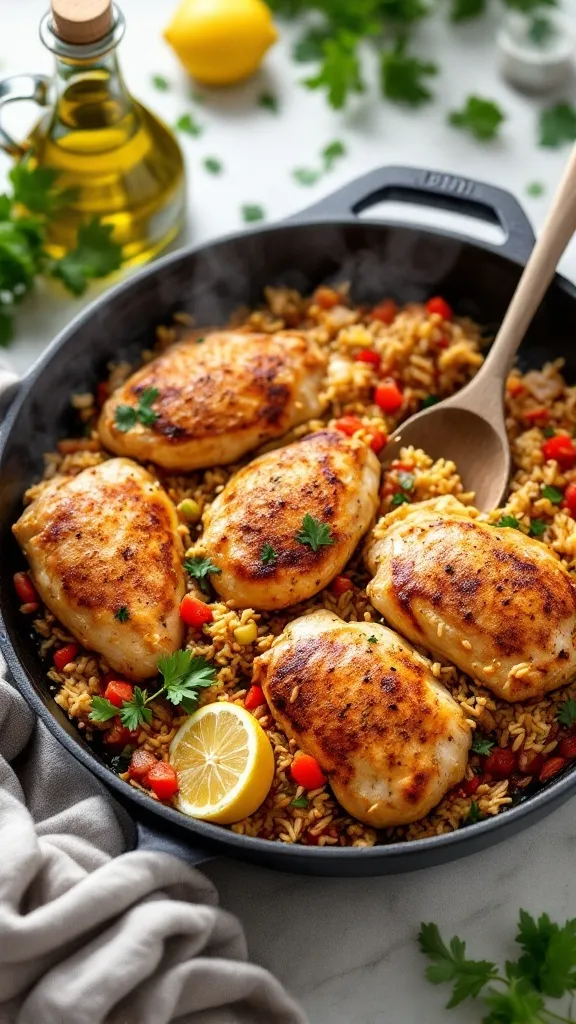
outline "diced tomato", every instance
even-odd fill
[[[485,773],[490,774],[493,778],[502,780],[507,778],[512,774],[516,767],[516,754],[509,748],[495,748],[488,756],[484,762],[483,769]]]
[[[407,472],[411,472],[414,468],[413,463],[402,462],[398,460],[394,460],[391,464],[391,468],[395,470]]]
[[[213,621],[213,614],[210,608],[203,602],[196,599],[190,594],[186,594],[182,600],[180,606],[180,616],[187,625],[196,628],[200,628],[205,624]]]
[[[308,790],[312,790],[320,788],[327,782],[327,778],[322,771],[318,761],[310,755],[303,753],[298,753],[293,760],[290,771],[294,781]]]
[[[520,772],[529,775],[538,775],[543,767],[544,759],[540,753],[529,750],[527,751],[522,751],[518,756],[518,767]]]
[[[530,423],[536,423],[541,425],[547,423],[549,418],[549,410],[544,407],[538,407],[538,408],[525,411],[523,414],[524,419]]]
[[[112,726],[104,735],[103,742],[107,747],[121,750],[126,746],[137,741],[138,735],[138,730],[130,731],[118,718],[113,720]]]
[[[344,433],[349,436],[351,436],[359,430],[363,429],[364,426],[361,420],[357,417],[353,415],[346,415],[336,421],[335,425],[336,429]]]
[[[562,504],[569,512],[572,517],[576,519],[576,483],[570,483],[566,488],[564,494],[564,499]]]
[[[379,354],[373,350],[369,349],[363,349],[354,356],[355,361],[358,361],[373,365],[375,367],[380,367],[381,358]]]
[[[392,299],[387,299],[376,305],[369,314],[369,319],[376,320],[388,325],[392,323],[398,313],[398,306]]]
[[[542,446],[542,451],[546,460],[555,460],[561,468],[565,470],[572,468],[576,465],[576,447],[573,440],[569,435],[559,433],[547,439]]]
[[[391,413],[399,409],[403,403],[403,396],[396,381],[392,378],[387,378],[377,385],[374,394],[374,401],[384,412]]]
[[[313,301],[323,309],[328,310],[339,304],[341,300],[339,294],[329,287],[321,286],[314,291]]]
[[[13,577],[14,586],[18,597],[25,604],[38,602],[38,594],[29,576],[26,572],[16,572]]]
[[[108,382],[104,381],[100,381],[97,385],[96,394],[96,401],[98,406],[101,408],[109,396],[109,386]]]
[[[451,321],[453,318],[453,310],[444,298],[437,296],[429,299],[426,305],[426,311],[430,314],[439,314],[444,320]]]
[[[151,752],[138,748],[132,755],[128,770],[130,778],[142,781],[151,769],[157,762],[157,758]]]
[[[263,691],[261,687],[257,685],[254,685],[249,688],[244,701],[244,705],[247,710],[251,711],[266,703],[266,699]]]
[[[572,759],[576,757],[576,736],[571,736],[561,741],[559,748],[559,753],[562,758]]]
[[[388,441],[388,436],[382,431],[376,430],[372,432],[370,443],[371,448],[377,455],[385,447]]]
[[[69,663],[74,660],[80,648],[78,644],[74,643],[70,643],[61,648],[54,653],[53,660],[55,667],[58,672],[62,672],[65,666]]]
[[[164,801],[169,799],[176,794],[179,788],[177,774],[174,768],[166,762],[158,761],[152,767],[145,778],[145,782],[153,791],[160,801]]]
[[[123,700],[127,702],[132,700],[134,693],[134,687],[129,683],[114,679],[107,684],[104,694],[104,697],[117,707],[122,707]]]
[[[512,397],[516,397],[525,392],[526,388],[523,382],[516,377],[512,377],[508,379],[506,387],[508,392]]]
[[[475,775],[468,779],[463,782],[461,787],[464,795],[469,796],[473,795],[477,790],[481,783],[481,775]]]
[[[355,588],[352,582],[347,576],[340,575],[335,577],[330,586],[330,588],[333,594],[338,597],[346,591],[351,591]]]
[[[556,756],[548,759],[544,764],[538,776],[540,782],[544,783],[560,772],[568,763],[567,758]]]

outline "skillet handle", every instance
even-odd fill
[[[144,822],[141,818],[135,820],[135,849],[139,851],[149,851],[167,853],[172,855],[192,866],[197,866],[213,859],[213,855],[209,851],[193,846],[184,839],[159,830],[148,822]]]
[[[288,219],[287,223],[323,219],[338,219],[355,216],[374,205],[386,200],[402,201],[463,214],[500,226],[507,238],[503,244],[488,247],[520,262],[525,262],[532,249],[535,239],[529,220],[517,200],[508,192],[492,185],[445,173],[416,168],[389,166],[369,172]]]

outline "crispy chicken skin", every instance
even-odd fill
[[[466,508],[455,497],[447,496],[405,506],[388,515],[377,531],[382,538],[368,543],[365,563],[375,576],[366,589],[371,601],[392,626],[414,643],[424,646],[439,657],[452,662],[503,699],[512,702],[536,698],[567,683],[576,673],[576,589],[566,569],[544,545],[513,528],[497,528],[472,518]]]
[[[155,675],[158,658],[181,647],[185,631],[179,616],[179,605],[186,588],[181,560],[183,554],[175,508],[162,489],[144,469],[127,459],[115,458],[81,472],[75,477],[57,479],[28,506],[12,529],[30,564],[35,585],[44,603],[84,646],[102,654],[112,669],[136,681]],[[126,608],[130,617],[124,623],[115,617],[120,608]]]
[[[202,343],[189,339],[179,342],[136,372],[105,403],[99,421],[99,432],[103,445],[115,453],[153,462],[167,469],[182,471],[232,463],[264,443],[281,436],[296,425],[318,415],[323,410],[319,395],[328,357],[303,332],[287,331],[271,334],[222,330],[208,333]],[[152,407],[158,418],[150,427],[139,423],[122,433],[116,426],[115,414],[119,405],[136,407],[143,392],[152,387],[159,393]]]
[[[324,430],[307,436],[303,440],[262,455],[235,474],[205,513],[204,547],[221,573],[212,575],[211,582],[223,599],[233,601],[237,606],[268,610],[280,609],[310,598],[342,570],[376,513],[381,465],[374,453],[362,443],[336,431]],[[330,528],[332,543],[314,549],[296,538],[307,513]],[[267,562],[262,556],[265,545],[270,545],[276,557]]]
[[[254,661],[253,681],[262,687],[277,724],[321,765],[340,804],[354,817],[375,827],[409,824],[426,815],[450,788],[464,777],[472,734],[459,705],[400,637],[388,628],[374,623],[345,622],[333,613],[323,609],[303,616],[291,622],[269,650]]]

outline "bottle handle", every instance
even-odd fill
[[[33,101],[40,106],[49,106],[48,94],[51,80],[48,76],[40,75],[18,75],[0,81],[0,117],[5,104],[21,100]],[[0,148],[10,156],[19,159],[27,153],[27,147],[11,138],[3,128],[0,121]]]

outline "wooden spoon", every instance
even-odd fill
[[[461,476],[465,491],[475,491],[474,505],[484,511],[497,508],[504,499],[511,471],[511,455],[505,426],[504,403],[504,388],[514,357],[554,275],[557,264],[576,228],[576,150],[575,146],[557,191],[542,231],[523,272],[495,340],[483,365],[472,381],[454,395],[438,404],[416,414],[404,422],[393,435],[383,454],[384,462],[397,458],[402,447],[411,446],[422,449],[435,459],[442,458],[454,461]]]

